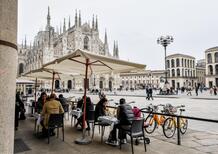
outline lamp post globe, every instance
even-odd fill
[[[172,36],[168,35],[166,36],[160,36],[157,40],[157,44],[159,44],[163,46],[164,47],[165,57],[165,62],[164,60],[165,64],[165,85],[168,84],[167,75],[167,70],[166,55],[166,48],[169,44],[173,42],[173,40],[174,40]]]

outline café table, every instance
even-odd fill
[[[41,123],[42,118],[41,114],[36,113],[34,114],[33,115],[35,122],[35,124],[34,131],[36,135],[39,133],[40,121]]]
[[[75,119],[77,119],[82,116],[83,113],[81,109],[80,108],[76,108],[78,109],[72,110],[70,114],[71,114],[71,127],[72,125],[73,118],[75,118],[74,121],[75,124]]]
[[[114,126],[114,124],[117,124],[118,123],[118,119],[116,117],[108,116],[99,116],[98,119],[98,125],[102,126],[101,143],[102,141],[103,143],[103,139],[105,126],[110,126],[110,130],[112,130]],[[94,135],[94,132],[93,133]]]

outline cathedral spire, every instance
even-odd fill
[[[107,38],[107,32],[105,28],[105,32],[104,45],[104,55],[107,55],[109,52],[109,50]]]
[[[79,27],[81,27],[81,11],[79,9]]]
[[[92,23],[92,28],[94,31],[95,27],[95,23],[94,16],[93,14]]]
[[[62,32],[62,24],[60,22],[60,35]]]
[[[113,57],[116,57],[116,43],[114,39],[113,53]]]
[[[116,43],[116,58],[119,58],[119,53],[118,44],[118,40]]]
[[[98,30],[98,20],[96,15],[96,21],[95,28],[97,32]]]
[[[78,25],[78,19],[77,14],[77,10],[76,8],[75,17],[75,27],[79,26]]]
[[[47,20],[46,30],[49,30],[50,26],[50,19],[51,21],[50,12],[50,7],[48,5],[48,9]]]
[[[71,25],[70,16],[69,16],[68,29],[72,26]]]
[[[64,34],[66,32],[66,28],[65,17],[64,19],[63,30]]]
[[[114,41],[113,55],[114,58],[119,58],[119,52],[118,45],[118,41]]]
[[[107,32],[105,28],[105,33],[104,44],[108,44],[107,37]]]
[[[26,35],[25,36],[24,48],[26,49],[27,46]]]

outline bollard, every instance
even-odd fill
[[[181,145],[181,141],[180,130],[180,117],[177,117],[177,145]]]

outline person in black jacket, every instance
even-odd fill
[[[118,129],[122,126],[123,127],[127,127],[131,125],[132,123],[133,118],[134,120],[134,114],[132,110],[132,107],[130,105],[126,104],[125,100],[126,99],[122,98],[120,100],[120,106],[118,106],[117,112],[117,116],[118,122],[119,123],[115,124],[113,129],[110,133],[108,140],[106,142],[107,144],[114,145],[118,145],[117,139],[116,136],[117,136],[116,133],[116,129]],[[126,134],[122,132],[119,132],[119,138],[122,142],[124,138],[125,140],[126,138]]]
[[[38,99],[36,106],[36,110],[38,114],[39,112],[39,115],[42,111],[43,107],[47,100],[47,96],[46,92],[42,92],[39,98]]]
[[[77,104],[76,108],[78,108],[82,109],[83,106],[84,96],[77,102]]]
[[[24,111],[24,103],[21,101],[19,92],[16,93],[15,108],[15,130],[19,129],[18,128],[19,122],[19,113]]]
[[[87,118],[90,113],[89,112],[94,110],[94,106],[92,102],[91,101],[90,97],[86,97],[86,115],[85,119],[87,119]],[[83,115],[77,119],[77,124],[74,126],[78,127],[77,126],[79,123],[83,129],[83,116],[85,115]],[[87,128],[85,129],[90,130],[90,126],[88,122],[87,123]],[[83,113],[84,111],[84,106],[82,109]]]
[[[95,110],[95,121],[97,121],[99,116],[105,116],[106,114],[106,105],[108,100],[106,98],[102,98],[96,105]]]
[[[60,102],[64,110],[64,112],[68,112],[69,110],[69,105],[67,103],[67,99],[62,95],[64,94],[60,94],[59,97],[59,99],[58,99]]]

